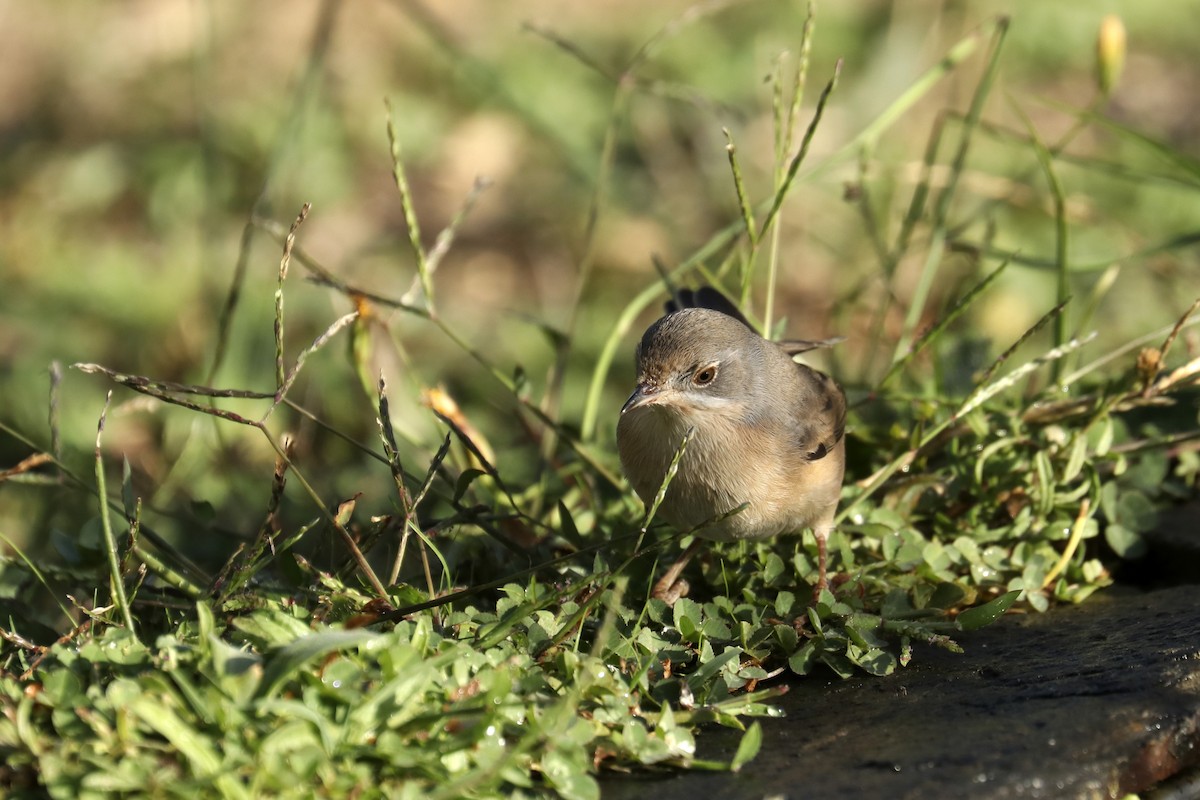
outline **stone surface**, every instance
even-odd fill
[[[886,678],[796,680],[778,703],[788,715],[781,719],[763,719],[764,745],[760,755],[738,774],[686,772],[660,776],[605,776],[601,793],[605,800],[652,797],[656,800],[766,798],[1104,798],[1143,791],[1200,763],[1200,587],[1189,585],[1144,592],[1126,587],[1098,594],[1082,606],[1058,608],[1044,614],[1008,616],[988,628],[958,637],[967,653],[957,655],[929,648],[919,649],[911,665]],[[730,759],[741,733],[713,728],[699,736],[700,758]]]

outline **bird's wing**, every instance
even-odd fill
[[[799,372],[802,402],[798,405],[802,412],[795,417],[793,430],[797,446],[811,462],[822,459],[835,449],[844,436],[846,413],[846,398],[841,388],[830,376],[801,364],[795,364]]]
[[[846,337],[842,336],[819,340],[783,340],[776,343],[789,355],[795,355],[810,351],[819,348],[830,347],[844,341]]]

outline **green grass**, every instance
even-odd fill
[[[65,207],[21,205],[6,257],[45,312],[12,329],[38,342],[15,367],[0,425],[0,525],[6,548],[0,576],[0,749],[10,795],[595,797],[605,769],[739,769],[757,753],[773,698],[792,676],[892,674],[930,647],[970,648],[970,632],[1012,609],[1034,612],[1085,599],[1138,555],[1161,507],[1196,490],[1193,219],[1178,207],[1199,189],[1194,157],[1092,94],[1084,104],[1050,103],[1027,83],[1055,66],[1065,86],[1086,80],[1089,54],[1037,50],[1025,18],[937,17],[953,34],[894,86],[863,81],[869,40],[904,23],[754,4],[704,7],[585,34],[548,24],[485,53],[414,4],[401,4],[412,27],[397,33],[451,89],[403,64],[388,76],[405,87],[366,121],[338,122],[328,78],[333,19],[322,16],[276,140],[242,94],[212,117],[200,153],[167,141],[138,157],[124,144],[48,153],[44,168],[14,165],[6,177],[27,198],[48,183],[91,188]],[[670,608],[647,593],[687,537],[657,525],[620,478],[610,428],[631,382],[631,344],[674,283],[715,282],[771,334],[850,337],[825,357],[850,396],[847,483],[830,551],[834,587],[808,606],[817,546],[810,535],[714,546],[687,571],[693,592]],[[455,150],[431,151],[442,128],[451,142],[505,142],[495,184],[440,188]],[[120,274],[93,289],[22,260],[26,251],[51,264],[103,266]],[[705,723],[746,731],[730,762],[703,757]],[[268,171],[258,193],[235,189],[238,162]],[[224,72],[218,57],[196,56],[196,75],[215,82]],[[148,279],[150,263],[177,267],[174,283]],[[362,35],[387,21],[339,20]]]

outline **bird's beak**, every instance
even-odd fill
[[[656,386],[640,382],[622,407],[621,414],[624,414],[635,409],[648,405],[658,403],[660,399],[661,389]]]

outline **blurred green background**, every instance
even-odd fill
[[[739,217],[721,128],[731,130],[753,200],[769,197],[774,166],[770,76],[782,52],[797,49],[808,6],[798,2],[335,2],[249,3],[214,0],[25,3],[7,0],[0,10],[0,419],[47,448],[50,363],[97,362],[122,372],[195,383],[208,381],[221,317],[251,214],[287,227],[304,201],[314,204],[298,246],[342,280],[389,297],[405,294],[415,274],[389,154],[384,100],[390,101],[426,245],[454,218],[477,177],[493,182],[465,221],[435,280],[441,314],[458,333],[507,373],[521,366],[537,399],[556,354],[541,325],[570,334],[560,416],[576,425],[595,359],[621,308],[656,278],[652,256],[675,265]],[[1047,143],[1057,141],[1096,100],[1094,39],[1104,14],[1120,14],[1130,35],[1125,73],[1100,113],[1148,137],[1151,145],[1099,123],[1085,126],[1058,165],[1067,196],[1075,290],[1084,298],[1111,264],[1116,283],[1090,324],[1103,332],[1091,355],[1173,322],[1196,294],[1196,248],[1142,252],[1199,229],[1200,71],[1194,40],[1200,2],[949,2],[845,0],[820,4],[801,126],[841,57],[842,77],[782,219],[779,313],[794,337],[849,336],[835,356],[838,376],[852,389],[872,386],[887,364],[869,359],[873,322],[887,292],[871,230],[847,186],[868,191],[879,232],[892,239],[917,180],[929,135],[943,111],[964,112],[986,62],[986,43],[894,123],[870,153],[828,161],[966,35],[1001,13],[1013,20],[984,120],[1025,137],[1019,107]],[[190,510],[236,541],[253,533],[265,506],[274,454],[253,432],[155,403],[117,387],[104,449],[131,461],[135,487],[155,508]],[[1044,178],[1029,145],[992,131],[974,139],[951,220],[959,226],[924,317],[930,322],[982,272],[967,252],[986,239],[1033,262],[1054,259],[1054,220]],[[393,384],[397,424],[413,440],[412,468],[420,472],[441,435],[418,399],[418,387],[443,384],[496,448],[504,469],[534,473],[537,443],[516,420],[512,398],[428,321],[375,309],[402,353],[379,342],[374,356]],[[260,227],[251,227],[243,286],[216,386],[273,391],[272,321],[280,245]],[[1017,263],[957,331],[995,356],[1054,303],[1051,271]],[[375,442],[375,410],[358,383],[344,334],[312,358],[292,397],[361,441]],[[373,510],[388,508],[387,471],[292,414],[273,421],[296,432],[300,459],[334,498],[367,490]],[[27,546],[43,544],[51,530],[76,531],[96,510],[83,494],[0,482],[0,533]],[[68,369],[58,399],[65,459],[85,476],[107,382]],[[288,360],[351,305],[294,266],[286,291]],[[613,416],[631,384],[633,340],[655,308],[639,317],[609,380],[597,448],[611,453]],[[922,259],[906,258],[899,264],[880,349],[890,356]],[[667,30],[631,73],[637,84],[615,116],[612,167],[601,166],[619,78],[638,49]],[[0,434],[0,469],[32,451]],[[224,403],[257,417],[263,404]],[[589,240],[587,219],[596,202],[597,228]]]

